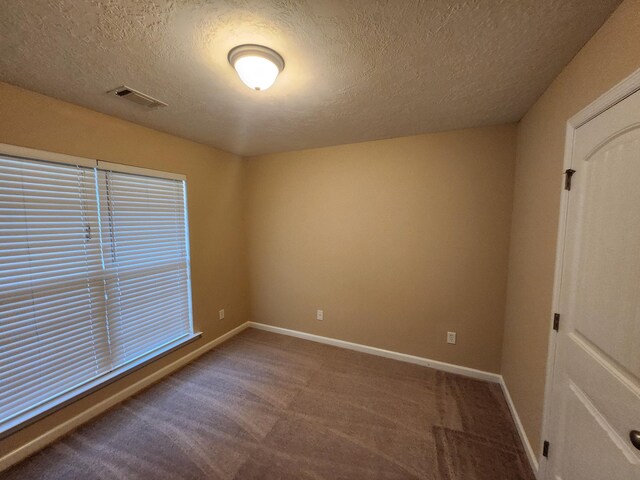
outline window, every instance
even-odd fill
[[[0,432],[6,432],[68,400],[194,337],[192,326],[185,182],[182,177],[112,164],[32,151],[27,159],[24,150],[1,146],[0,151],[19,152],[23,156],[0,155]]]
[[[98,171],[101,228],[103,240],[106,309],[109,329],[112,362],[116,365],[124,364],[156,347],[191,331],[189,296],[188,259],[187,255],[184,181],[150,177],[112,171]]]

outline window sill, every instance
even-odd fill
[[[138,358],[129,363],[90,381],[9,420],[0,426],[0,440],[1,440],[76,401],[91,394],[104,387],[148,365],[162,357],[200,338],[203,333],[188,334]]]

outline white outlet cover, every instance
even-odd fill
[[[456,332],[447,332],[447,343],[452,344],[456,344],[456,339],[457,335]]]
[[[226,310],[222,309],[220,310],[219,311],[219,319],[221,320],[225,318],[225,311]]]
[[[317,310],[316,319],[319,320],[323,320],[324,318],[323,310]]]

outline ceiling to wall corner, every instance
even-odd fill
[[[616,8],[621,0],[393,0],[162,0],[148,1],[126,0],[13,0],[0,3],[0,80],[134,122],[243,155],[249,155],[347,143],[518,121],[557,75]],[[242,84],[226,59],[229,49],[243,43],[259,43],[279,51],[287,65],[273,87],[263,92],[253,92]],[[105,93],[123,83],[168,103],[168,107],[149,110]]]

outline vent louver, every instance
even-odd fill
[[[150,109],[153,109],[167,106],[167,104],[161,101],[125,85],[124,85],[107,92],[109,93]]]

